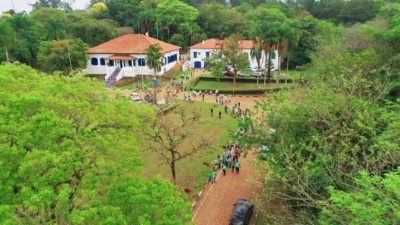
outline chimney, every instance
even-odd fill
[[[148,38],[149,34],[147,31],[145,34]]]
[[[203,46],[205,43],[204,39],[202,42]]]

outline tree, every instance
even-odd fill
[[[154,77],[155,76],[157,75],[157,71],[160,71],[162,66],[161,59],[163,56],[162,52],[161,54],[162,48],[162,47],[157,44],[151,44],[153,45],[149,45],[149,47],[145,50],[146,52],[146,59],[145,59],[147,64],[150,69],[153,69],[154,73]]]
[[[176,185],[176,163],[187,157],[189,157],[200,151],[203,151],[211,147],[214,141],[212,137],[196,132],[196,124],[200,123],[201,115],[201,110],[197,108],[191,108],[187,105],[183,104],[174,109],[174,113],[165,115],[161,112],[158,117],[147,123],[151,124],[151,129],[143,132],[149,145],[148,149],[159,154],[163,162],[168,164],[171,170],[172,180]],[[181,145],[185,142],[190,145],[191,149],[182,149]],[[198,141],[194,141],[193,137],[197,137]]]
[[[260,62],[262,57],[263,49],[266,49],[265,43],[263,38],[259,35],[255,35],[253,39],[253,47],[251,50],[250,54],[253,59],[255,58],[257,62],[257,67],[260,68]],[[259,84],[259,76],[257,76],[257,87]],[[259,74],[259,70],[257,70],[258,72]]]
[[[233,95],[235,92],[235,88],[237,75],[237,71],[243,70],[248,68],[249,66],[248,54],[242,51],[241,47],[240,49],[241,44],[240,42],[242,39],[241,35],[235,34],[223,40],[223,45],[221,48],[221,52],[224,57],[227,60],[223,60],[226,62],[230,62],[234,71],[233,80]]]
[[[105,42],[114,38],[118,36],[117,28],[115,24],[109,23],[108,21],[104,20],[86,19],[82,19],[70,25],[69,28],[70,32],[68,34],[75,38],[79,38],[90,46],[95,46]]]
[[[140,5],[140,1],[138,0],[114,0],[112,1],[107,1],[106,4],[109,14],[111,18],[118,22],[120,26],[129,26],[133,28],[135,32],[139,30],[139,21]]]
[[[183,49],[186,49],[187,48],[187,44],[186,44],[184,36],[178,33],[176,34],[174,34],[171,38],[170,42],[175,45],[180,46],[182,46]]]
[[[42,70],[47,72],[62,71],[65,76],[71,73],[71,69],[78,68],[82,68],[86,65],[87,61],[87,57],[86,52],[88,50],[89,46],[80,39],[67,39],[63,40],[58,40],[41,42],[41,44],[38,53],[38,63]]]
[[[349,191],[343,191],[337,190],[333,187],[329,187],[330,198],[323,203],[324,207],[319,218],[319,224],[323,225],[334,224],[340,225],[375,224],[396,224],[400,223],[400,207],[398,203],[400,200],[400,193],[398,187],[400,184],[400,167],[396,171],[388,173],[383,176],[370,175],[367,171],[361,171],[359,177],[355,178],[354,187]]]
[[[45,27],[47,31],[47,39],[45,40],[57,40],[66,38],[66,33],[65,26],[59,19],[52,17],[47,21]]]
[[[108,13],[108,9],[106,5],[105,4],[101,2],[96,2],[98,3],[93,4],[89,12],[94,18],[98,19],[102,19],[107,18],[109,17]]]
[[[143,34],[147,32],[148,32],[154,36],[158,39],[158,26],[156,23],[156,18],[157,16],[156,11],[157,5],[163,0],[142,0],[140,3],[140,11],[139,16],[141,31]]]
[[[15,60],[25,63],[32,66],[36,66],[36,60],[38,45],[40,38],[34,29],[35,25],[35,21],[26,15],[20,14],[15,14],[9,21],[11,26],[15,32],[16,36],[14,48],[10,49],[10,53],[14,56]]]
[[[300,38],[300,34],[299,25],[297,20],[289,20],[284,24],[282,24],[282,29],[280,29],[280,37],[278,45],[278,73],[280,73],[281,69],[281,65],[284,58],[286,57],[286,69],[285,84],[287,81],[287,79],[289,71],[289,52],[294,51],[298,44]]]
[[[145,118],[155,114],[150,107],[134,105],[127,99],[118,99],[108,92],[104,91],[104,84],[96,80],[79,77],[50,76],[42,74],[23,64],[15,63],[0,66],[0,80],[8,84],[1,91],[3,105],[0,115],[0,161],[1,165],[0,176],[2,183],[0,187],[0,224],[7,224],[172,224],[191,224],[190,207],[185,194],[179,192],[175,186],[159,178],[148,181],[138,175],[143,163],[139,156],[137,138],[141,130],[147,127]]]
[[[33,11],[34,11],[41,8],[53,8],[60,9],[71,12],[72,10],[72,8],[67,2],[59,0],[38,0],[33,4],[30,5],[33,7]]]
[[[170,32],[172,27],[176,28],[183,24],[190,24],[194,22],[197,17],[198,17],[199,13],[197,9],[179,0],[165,0],[158,4],[156,10],[157,19],[157,23],[163,28],[167,29],[167,40],[170,40]]]
[[[15,33],[13,29],[12,29],[10,25],[7,21],[2,21],[4,22],[0,22],[0,43],[1,45],[4,49],[6,57],[6,61],[9,62],[10,62],[9,53],[8,54],[8,49],[13,46],[15,39]]]

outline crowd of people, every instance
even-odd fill
[[[239,147],[237,144],[228,144],[225,149],[227,149],[223,152],[222,156],[218,155],[216,159],[214,160],[213,164],[213,168],[209,175],[209,180],[212,184],[216,182],[216,176],[217,178],[216,172],[218,169],[222,170],[223,177],[227,175],[227,170],[231,170],[231,173],[234,173],[236,170],[236,174],[239,174],[241,165],[239,161],[240,154]]]

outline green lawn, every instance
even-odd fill
[[[232,90],[233,86],[233,82],[227,82],[219,81],[221,82],[213,81],[204,81],[200,80],[194,87],[195,89],[206,90],[217,90],[215,89],[221,90],[225,90],[229,91]],[[256,83],[241,83],[237,82],[236,85],[235,90],[241,90],[262,89],[267,90],[269,89],[276,88],[281,87],[279,88],[285,87],[291,85],[289,84],[280,84],[272,83],[264,85],[264,81],[260,79],[259,84],[258,88]]]
[[[208,178],[208,174],[212,168],[204,165],[203,163],[208,163],[212,166],[212,161],[216,158],[218,154],[222,154],[224,150],[223,150],[222,146],[226,146],[229,140],[228,135],[229,131],[236,130],[237,124],[237,119],[231,117],[229,113],[225,114],[222,107],[214,104],[201,102],[187,103],[189,102],[181,102],[190,107],[199,107],[202,111],[201,123],[192,129],[195,129],[197,134],[208,134],[215,138],[215,143],[211,149],[205,149],[195,154],[196,155],[184,159],[176,163],[177,184],[181,190],[187,188],[193,191],[191,197],[198,193],[203,187]],[[170,169],[167,164],[162,164],[163,160],[156,153],[149,151],[142,151],[141,155],[144,161],[144,166],[141,174],[146,177],[151,177],[157,174],[161,174],[164,178],[172,180]],[[183,142],[179,149],[182,151],[189,148],[191,142],[195,142],[195,140],[187,139],[186,142]],[[222,119],[218,119],[218,112],[220,109],[223,114]],[[214,108],[214,117],[210,117],[210,109]],[[174,116],[174,113],[170,113],[169,116]],[[189,177],[193,177],[192,181]]]

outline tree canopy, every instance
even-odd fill
[[[1,107],[0,126],[1,133],[0,142],[0,180],[2,180],[0,202],[0,224],[172,224],[190,224],[190,206],[185,195],[179,192],[175,186],[160,178],[146,180],[138,176],[142,163],[138,153],[138,141],[135,137],[144,125],[143,114],[147,118],[154,114],[150,108],[133,104],[127,99],[116,98],[112,93],[104,91],[104,86],[98,81],[81,77],[70,78],[56,75],[52,76],[42,74],[20,63],[0,65],[0,81],[8,84],[0,90]]]

